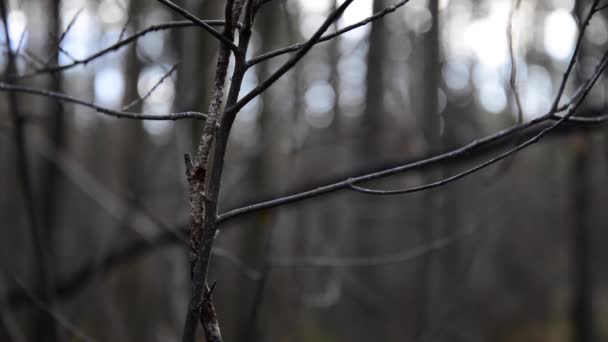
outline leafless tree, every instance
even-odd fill
[[[581,81],[577,92],[569,99],[564,99],[564,94],[580,55],[582,41],[591,19],[607,7],[598,0],[592,1],[581,21],[575,49],[565,70],[549,111],[543,115],[528,121],[521,120],[521,105],[517,99],[520,120],[516,124],[452,150],[378,171],[347,175],[343,179],[268,200],[248,204],[223,212],[218,212],[226,151],[236,118],[245,106],[261,95],[298,64],[316,46],[363,26],[378,22],[407,4],[410,0],[401,0],[391,4],[376,0],[373,15],[353,25],[331,31],[337,21],[354,0],[346,0],[337,5],[311,36],[305,41],[249,57],[255,20],[270,0],[226,0],[223,19],[201,20],[186,8],[168,0],[157,0],[184,20],[153,25],[123,36],[119,41],[87,57],[64,64],[59,63],[59,49],[54,51],[51,62],[36,69],[19,72],[16,66],[17,53],[8,47],[8,65],[0,90],[6,94],[12,118],[12,124],[21,189],[28,212],[30,230],[35,241],[39,280],[44,306],[53,307],[53,296],[66,296],[93,276],[92,265],[88,265],[74,273],[66,282],[55,283],[48,272],[50,259],[44,241],[51,232],[43,230],[35,211],[23,125],[24,115],[20,110],[17,94],[46,97],[56,101],[53,118],[54,145],[61,148],[64,126],[61,120],[62,102],[91,108],[103,115],[132,120],[169,120],[196,119],[202,123],[196,153],[185,155],[186,175],[189,188],[190,229],[183,226],[179,231],[190,235],[191,292],[183,331],[182,342],[193,342],[200,324],[207,341],[222,341],[220,325],[213,303],[215,283],[210,284],[208,279],[210,260],[213,254],[223,254],[214,245],[215,237],[224,224],[238,217],[296,203],[340,191],[382,196],[401,195],[433,189],[461,179],[508,158],[539,141],[562,126],[595,125],[605,122],[608,116],[582,117],[577,112],[608,65],[608,50],[604,52],[590,77]],[[108,54],[131,45],[149,32],[175,29],[184,27],[196,27],[200,33],[212,36],[217,42],[217,61],[210,92],[210,102],[206,114],[188,110],[160,115],[142,112],[137,109],[146,96],[139,97],[122,109],[112,109],[62,93],[62,73],[78,66],[84,66]],[[486,156],[485,151],[491,147],[494,154],[470,168],[452,175],[442,172],[439,179],[416,186],[396,189],[377,189],[366,186],[366,182],[435,165],[440,165],[471,156]],[[456,236],[437,240],[435,235],[427,246],[405,253],[358,259],[341,259],[267,260],[270,264],[280,267],[314,266],[321,267],[363,267],[377,264],[396,263],[444,246],[462,237]],[[166,232],[144,243],[132,243],[112,253],[101,262],[107,269],[131,257],[169,243],[182,243],[180,237],[173,232]],[[436,95],[425,99],[423,128],[428,144],[435,147],[441,144],[437,131],[439,123]],[[244,78],[252,67],[285,55],[289,56],[273,71],[259,74],[265,77],[250,91],[242,93]],[[382,96],[371,94],[364,113],[363,131],[381,130],[377,114],[382,111]],[[57,166],[50,166],[46,172],[48,188],[45,192],[44,225],[49,230],[52,224],[53,183]],[[380,61],[375,54],[389,53],[384,30],[377,26],[372,31],[371,62]],[[369,68],[367,92],[382,93],[382,69]],[[33,77],[50,74],[53,81],[49,90],[25,85],[24,81]],[[10,46],[6,1],[0,0],[6,45]],[[435,90],[439,76],[435,65],[429,65],[427,74],[434,79],[428,85]],[[438,63],[437,42],[431,41],[428,49],[429,59]],[[8,301],[14,304],[24,300],[25,292],[10,293]],[[376,147],[364,142],[360,150],[362,154],[377,153]],[[429,34],[432,40],[437,41],[437,19],[434,15],[435,28]],[[60,42],[62,36],[55,23],[53,35]],[[432,1],[434,14],[438,12],[438,1]],[[518,97],[515,82],[511,82],[514,97]],[[171,68],[159,83],[176,69],[177,65]],[[260,275],[252,270],[253,278]],[[196,93],[198,89],[184,89]]]

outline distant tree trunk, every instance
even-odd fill
[[[242,328],[241,341],[257,341],[266,340],[264,331],[258,326],[265,321],[261,316],[265,295],[268,277],[271,270],[267,261],[268,254],[271,248],[272,237],[273,213],[263,212],[255,215],[251,221],[252,226],[244,231],[241,248],[246,260],[253,260],[260,272],[260,279],[250,287],[254,291],[249,293],[241,292],[243,299],[248,298],[253,300],[241,300],[242,303],[247,303],[242,311],[245,315]],[[260,194],[270,191],[276,191],[277,180],[274,167],[278,150],[277,145],[272,142],[282,139],[277,130],[272,128],[275,123],[275,109],[272,105],[272,88],[260,95],[261,105],[257,120],[256,134],[257,140],[255,157],[251,161],[252,167],[251,178],[249,184],[253,184],[253,192]],[[280,7],[275,5],[268,5],[259,12],[257,19],[261,51],[270,51],[279,37],[279,24],[276,19],[280,14]],[[267,63],[262,63],[257,66],[258,81],[266,79],[272,71]]]
[[[59,182],[59,171],[53,161],[45,159],[40,176],[42,189],[39,202],[40,206],[40,221],[39,232],[47,260],[44,267],[50,267],[47,271],[48,275],[47,284],[49,288],[43,299],[43,303],[52,310],[55,295],[53,291],[54,287],[54,273],[56,269],[55,256],[53,245],[53,237],[56,226],[56,217],[59,200],[58,188]],[[58,149],[64,149],[66,144],[65,121],[62,104],[58,101],[49,101],[49,111],[45,117],[47,119],[46,126],[50,142]],[[61,0],[52,0],[47,3],[51,14],[48,20],[49,30],[52,38],[48,45],[48,50],[52,55],[51,64],[59,66],[59,50],[56,45],[62,32],[61,15]],[[52,342],[60,340],[59,330],[54,319],[47,312],[41,312],[35,320],[34,339]],[[62,92],[62,73],[56,73],[51,75],[50,89],[57,92]],[[36,283],[44,284],[39,278]]]
[[[581,134],[573,136],[573,151],[571,176],[572,224],[572,248],[573,267],[572,320],[572,342],[593,342],[593,324],[594,320],[593,313],[593,282],[591,268],[592,257],[591,234],[591,229],[588,217],[590,204],[588,200],[590,188],[588,183],[590,156],[588,139]]]
[[[389,32],[386,21],[380,20],[372,23],[368,41],[365,105],[360,124],[356,150],[357,155],[356,160],[365,160],[371,163],[386,157],[387,137],[385,130],[388,126],[386,109],[384,98],[386,84],[385,71],[385,66],[387,62]],[[382,226],[378,221],[387,211],[381,200],[372,198],[358,193],[355,197],[356,209],[353,213],[355,223],[352,234],[354,238],[354,244],[357,255],[369,255],[377,253],[382,248],[380,236],[383,232]],[[358,306],[353,309],[354,315],[353,322],[366,322],[353,329],[354,338],[358,340],[386,340],[385,320],[381,316],[385,312],[371,312]],[[382,292],[382,287],[385,282],[379,269],[362,269],[353,272],[361,288],[365,288],[372,293],[369,298],[382,298],[376,295]],[[373,12],[378,12],[385,8],[389,1],[383,0],[373,0]],[[373,303],[375,307],[384,307],[379,303]]]
[[[216,49],[216,40],[206,34],[200,34],[199,28],[195,27],[182,30],[172,30],[174,45],[179,57],[180,65],[177,72],[175,111],[187,111],[194,110],[205,112],[207,107],[209,92],[207,91],[210,77],[209,64]],[[180,156],[184,151],[183,147],[192,150],[197,146],[199,134],[202,129],[202,123],[195,120],[185,120],[177,123],[177,142],[180,149]],[[221,6],[221,2],[192,0],[184,0],[184,8],[190,9],[200,17],[211,18]],[[179,14],[174,14],[174,20],[184,20]]]
[[[119,224],[118,231],[122,239],[142,239],[128,228],[135,212],[141,207],[144,196],[146,179],[143,166],[147,149],[145,148],[146,140],[146,134],[141,121],[121,121],[112,123],[116,131],[119,145],[117,169],[118,191],[125,198],[128,205]],[[148,341],[154,339],[155,333],[141,317],[152,320],[154,316],[150,314],[147,304],[158,306],[160,301],[152,301],[150,293],[152,286],[145,285],[150,278],[147,270],[141,267],[142,263],[135,263],[126,268],[116,279],[116,291],[125,294],[124,299],[116,303],[120,316],[117,320],[122,322],[121,328],[125,329],[121,335],[129,341]],[[124,66],[125,84],[125,92],[123,96],[123,103],[127,104],[140,98],[138,91],[138,83],[143,66],[137,54],[137,44],[128,47]],[[131,30],[135,32],[140,29],[147,2],[141,0],[130,0],[129,11]],[[130,110],[140,112],[143,106],[143,101],[134,105]]]
[[[42,202],[41,209],[42,223],[46,233],[50,255],[53,255],[52,249],[53,233],[57,209],[59,175],[59,171],[52,161],[45,161],[42,175]],[[63,105],[58,101],[51,101],[48,125],[49,139],[56,149],[60,150],[64,150],[67,144],[65,130],[66,125]],[[51,35],[53,39],[49,45],[49,49],[53,54],[53,64],[59,65],[59,50],[56,45],[59,38],[62,33],[60,8],[61,4],[61,0],[52,0],[50,4],[51,15],[49,17],[49,24]],[[50,89],[57,92],[62,92],[62,88],[63,78],[61,73],[54,73],[51,77],[51,84]]]
[[[594,323],[593,304],[594,300],[593,279],[591,270],[592,258],[592,231],[590,221],[588,217],[590,213],[589,208],[591,204],[589,200],[591,188],[589,182],[590,161],[591,157],[589,139],[583,134],[576,134],[572,139],[572,153],[571,178],[572,230],[572,265],[573,269],[572,304],[571,318],[572,322],[572,342],[594,342]],[[576,1],[575,12],[580,18],[587,6],[585,1]],[[578,84],[582,81],[580,75],[574,75]],[[583,49],[579,60],[583,59],[584,55],[589,52]]]
[[[440,66],[438,0],[430,0],[428,5],[432,18],[432,25],[429,31],[420,37],[422,49],[422,73],[420,79],[423,83],[419,84],[424,90],[421,98],[420,121],[428,152],[441,151],[443,143],[440,133],[441,120],[438,108],[438,91],[440,83],[439,76]],[[421,262],[422,266],[420,303],[418,307],[418,322],[415,335],[419,336],[425,334],[430,325],[436,310],[436,297],[442,271],[438,258],[438,254],[434,253],[423,257]],[[421,225],[423,240],[428,243],[437,238],[443,233],[443,214],[444,190],[430,191],[423,194],[423,203]],[[426,184],[444,177],[444,169],[440,169],[428,171],[423,178]]]

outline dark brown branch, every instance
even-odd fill
[[[337,37],[357,28],[364,26],[393,12],[409,2],[411,0],[401,0],[388,7],[381,11],[375,13],[371,16],[364,19],[354,24],[345,27],[333,33],[322,36],[315,44],[322,43]],[[249,67],[278,56],[297,51],[304,47],[309,42],[303,42],[268,52],[253,58],[248,61],[247,66]]]
[[[193,119],[197,119],[202,120],[206,119],[207,115],[199,112],[179,112],[162,115],[130,112],[110,109],[84,100],[78,99],[69,95],[51,91],[30,87],[16,85],[0,82],[0,91],[6,91],[12,93],[25,93],[33,95],[43,96],[64,102],[71,103],[91,108],[100,113],[119,118],[133,119],[138,120],[158,120],[163,121],[170,120]]]

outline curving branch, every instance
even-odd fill
[[[364,181],[377,179],[412,170],[418,169],[436,164],[440,162],[446,162],[466,157],[476,151],[513,136],[517,133],[550,121],[560,120],[586,126],[586,124],[596,125],[608,122],[608,114],[594,117],[561,117],[555,114],[545,114],[545,115],[527,122],[510,127],[483,138],[475,140],[468,144],[444,153],[431,157],[389,168],[376,172],[366,173],[362,175],[350,177],[344,179],[330,184],[299,192],[269,200],[243,206],[235,209],[229,210],[219,215],[218,219],[218,223],[224,223],[240,216],[289,204],[350,188],[352,184]]]
[[[242,215],[289,204],[303,200],[316,197],[349,188],[350,184],[370,180],[376,179],[412,170],[455,159],[467,155],[480,148],[489,145],[514,134],[537,125],[548,120],[550,118],[546,115],[539,118],[507,128],[491,135],[474,141],[457,149],[431,157],[417,161],[379,171],[348,178],[343,180],[313,189],[242,207],[230,210],[219,215],[218,222],[223,223]]]
[[[15,85],[2,82],[0,82],[0,91],[5,91],[13,93],[25,93],[33,95],[43,96],[64,102],[71,103],[91,108],[100,113],[114,117],[138,120],[154,120],[159,121],[189,119],[197,119],[202,120],[206,119],[207,115],[203,113],[190,111],[186,112],[179,112],[162,115],[142,113],[137,113],[111,109],[83,100],[65,94],[47,90],[24,86]]]
[[[417,192],[441,186],[447,184],[465,177],[489,166],[539,141],[542,137],[546,135],[573,116],[576,111],[584,101],[588,94],[608,65],[608,52],[607,50],[592,77],[587,81],[585,89],[582,96],[578,98],[576,102],[571,106],[566,115],[560,118],[551,125],[540,132],[531,138],[504,152],[490,159],[467,170],[450,177],[428,184],[420,186],[395,190],[377,190],[361,187],[354,185],[355,181],[348,182],[348,188],[355,191],[367,194],[380,195],[396,195]],[[540,118],[546,119],[550,119],[553,113],[549,113]]]

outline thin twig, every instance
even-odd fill
[[[597,11],[597,6],[600,0],[594,0],[588,13],[585,19],[579,29],[577,40],[573,54],[563,75],[559,88],[552,105],[552,112],[555,112],[559,105],[562,96],[569,79],[569,77],[576,63],[586,29],[589,24],[592,17]]]
[[[513,42],[513,22],[516,10],[518,9],[521,3],[521,0],[515,0],[516,2],[514,6],[513,5],[510,11],[508,24],[507,27],[507,40],[509,49],[510,69],[510,75],[509,82],[510,90],[513,96],[516,105],[517,113],[517,123],[523,122],[524,115],[522,106],[521,102],[521,98],[516,84],[517,80],[517,65],[515,57]]]
[[[238,48],[233,42],[222,34],[217,31],[207,22],[198,18],[193,14],[187,11],[187,10],[168,0],[156,0],[158,1],[171,9],[182,16],[211,34],[211,35],[230,48],[231,51],[237,52]]]
[[[138,39],[147,34],[153,32],[177,28],[184,28],[196,26],[196,24],[189,21],[173,21],[160,24],[152,25],[133,34],[117,42],[82,59],[79,59],[67,64],[55,66],[40,68],[32,72],[17,76],[18,75],[10,75],[10,79],[19,78],[29,78],[43,74],[62,72],[80,65],[85,65],[111,52],[115,52],[121,48],[134,42]],[[205,20],[206,23],[211,26],[224,26],[224,20]],[[39,63],[44,65],[44,61]]]
[[[117,42],[120,42],[123,38],[126,33],[127,30],[132,18],[132,16],[127,16],[127,19],[122,27],[118,37]],[[124,8],[122,9],[126,11]]]
[[[176,63],[153,85],[145,95],[139,97],[121,108],[122,111],[126,111],[147,99],[164,81],[167,78],[176,70],[179,63]]]
[[[60,46],[66,36],[70,31],[75,23],[77,19],[80,15],[83,12],[84,8],[80,8],[74,15],[68,24],[66,28],[62,33],[58,39],[56,36],[51,37],[58,40],[57,41],[55,46],[55,50],[51,52],[50,56],[49,56],[44,65],[47,66],[52,62],[56,55],[57,51],[62,51],[61,46]],[[70,56],[70,55],[66,53],[66,55]]]
[[[360,27],[364,26],[389,14],[408,3],[411,0],[401,0],[386,8],[354,24],[345,27],[332,33],[323,36],[314,44],[325,42]],[[247,66],[250,67],[269,59],[289,53],[298,51],[305,46],[308,42],[302,42],[293,45],[265,53],[251,59],[247,62]]]

